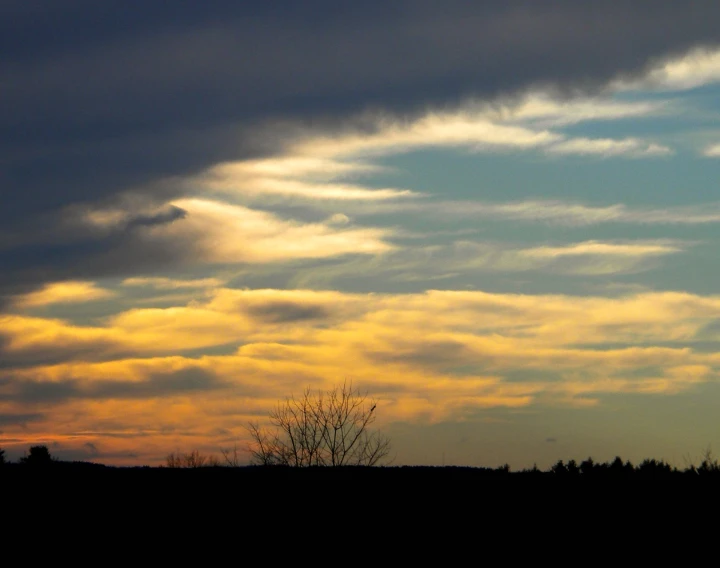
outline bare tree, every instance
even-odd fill
[[[250,449],[252,463],[259,465],[279,465],[299,467],[318,466],[371,466],[379,464],[390,453],[390,440],[380,432],[370,430],[369,426],[375,421],[377,402],[353,387],[351,383],[346,382],[326,392],[320,391],[314,393],[307,387],[299,398],[291,397],[279,403],[270,414],[271,429],[262,428],[256,423],[251,423],[248,428],[252,441]]]
[[[46,445],[39,445],[30,447],[29,452],[26,456],[20,459],[20,463],[33,466],[46,466],[54,464],[57,460],[53,457],[51,455]]]

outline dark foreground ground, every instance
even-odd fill
[[[547,471],[536,469],[513,471],[506,467],[502,468],[407,466],[369,467],[318,467],[306,468],[249,466],[243,467],[230,467],[220,466],[191,468],[155,467],[117,467],[85,462],[53,462],[41,465],[13,463],[0,467],[0,480],[5,486],[25,480],[40,480],[47,485],[56,482],[88,484],[107,483],[126,485],[137,483],[158,488],[172,487],[179,483],[187,487],[202,486],[213,488],[228,486],[250,487],[265,484],[277,484],[287,487],[318,483],[344,484],[350,487],[361,487],[373,485],[391,486],[401,490],[422,486],[426,492],[442,487],[450,490],[454,488],[480,486],[576,487],[621,484],[638,487],[644,485],[660,483],[677,486],[720,485],[720,467],[715,464],[704,464],[699,467],[691,466],[682,470],[650,459],[637,467],[617,460],[611,463],[584,462],[579,466],[560,462]]]
[[[269,479],[290,481],[360,479],[371,481],[399,481],[403,480],[456,481],[506,480],[516,482],[542,482],[555,483],[564,481],[657,480],[672,480],[686,482],[701,480],[712,480],[720,482],[720,463],[704,461],[698,466],[691,466],[681,469],[669,465],[662,461],[647,460],[636,466],[617,458],[612,462],[596,463],[589,459],[578,464],[574,461],[569,463],[559,462],[549,469],[544,471],[537,468],[513,471],[507,466],[492,468],[453,466],[308,467],[300,468],[276,466],[243,466],[239,467],[217,466],[193,467],[142,466],[126,467],[109,466],[90,462],[72,462],[49,460],[39,463],[7,463],[0,466],[0,477],[17,478],[42,475],[48,477],[75,475],[85,477],[124,479],[170,480],[175,479],[254,480]]]
[[[693,532],[694,551],[715,542],[720,494],[720,469],[678,471],[656,463],[640,468],[599,463],[583,470],[520,471],[461,467],[298,468],[226,467],[177,468],[157,467],[110,467],[87,463],[54,462],[49,465],[8,464],[0,468],[0,504],[6,549],[21,547],[27,554],[48,553],[59,559],[65,550],[97,557],[98,543],[103,542],[103,562],[131,551],[135,562],[194,563],[223,559],[275,565],[308,554],[312,566],[336,563],[335,550],[347,565],[392,562],[453,565],[468,559],[508,563],[526,559],[594,563],[619,550],[626,561],[646,562],[648,552],[661,555],[684,542],[677,531]]]

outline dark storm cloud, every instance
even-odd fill
[[[29,368],[44,365],[54,365],[74,361],[100,362],[120,355],[129,355],[130,353],[122,353],[117,344],[110,341],[99,339],[90,340],[73,344],[31,346],[16,350],[12,350],[7,347],[9,343],[6,336],[0,330],[0,370]]]
[[[14,413],[10,414],[4,413],[0,413],[0,427],[11,425],[24,425],[29,422],[36,422],[46,420],[46,415],[39,413]],[[1,382],[0,387],[2,387]]]
[[[0,306],[14,294],[22,293],[45,281],[72,279],[92,279],[105,276],[120,276],[140,270],[159,270],[168,265],[182,263],[191,253],[187,243],[179,241],[154,242],[143,237],[143,229],[171,223],[185,217],[186,212],[178,207],[168,207],[161,211],[151,214],[139,214],[132,216],[117,226],[100,232],[91,228],[68,225],[61,210],[56,216],[42,214],[35,218],[30,217],[25,226],[13,229],[0,229],[0,265],[6,269],[0,272]],[[0,335],[0,351],[3,339]]]
[[[118,242],[77,243],[74,251],[41,248],[58,237],[51,220],[67,205],[81,202],[98,203],[114,198],[121,190],[167,176],[192,173],[219,161],[274,151],[272,140],[257,138],[255,127],[271,119],[293,120],[338,119],[350,112],[371,108],[410,113],[426,104],[441,105],[469,96],[491,96],[544,82],[567,87],[592,88],[618,73],[638,73],[651,59],[720,39],[720,4],[715,0],[626,0],[618,3],[605,0],[489,0],[482,2],[411,0],[398,1],[332,2],[328,0],[239,2],[227,0],[128,3],[115,0],[0,0],[0,249],[32,228],[46,236],[37,250],[15,250],[1,259],[0,294],[53,278],[103,275],[103,263],[85,262],[87,255],[101,256]],[[111,259],[115,269],[130,273],[145,268],[131,256]],[[173,250],[159,249],[156,257],[174,263]],[[176,190],[166,186],[158,199],[167,199]]]
[[[477,367],[486,362],[486,358],[480,356],[465,345],[455,341],[449,340],[445,341],[425,341],[416,344],[402,341],[392,342],[387,350],[379,351],[369,351],[365,354],[373,360],[382,363],[399,363],[422,369],[432,368],[446,372],[458,372],[468,374],[477,373]]]
[[[332,314],[328,309],[323,306],[317,305],[310,305],[285,301],[287,302],[272,302],[260,305],[248,307],[247,311],[251,315],[263,321],[273,323],[290,323],[318,319],[323,319],[328,317]]]
[[[103,400],[108,399],[141,399],[162,397],[193,392],[206,392],[227,386],[211,372],[198,368],[187,368],[177,372],[153,374],[145,381],[117,381],[102,379],[90,381],[83,381],[71,379],[61,381],[7,380],[0,381],[0,401],[8,401],[17,404],[34,404],[39,403],[56,404],[77,399]]]

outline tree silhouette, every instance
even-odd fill
[[[560,475],[563,476],[568,474],[567,466],[564,464],[563,460],[560,460],[554,464],[551,468],[551,472],[556,475]]]
[[[608,473],[615,476],[625,476],[630,475],[634,473],[634,468],[630,461],[625,462],[617,455],[614,460],[607,466]]]
[[[590,475],[596,472],[594,470],[596,467],[594,461],[591,457],[589,457],[582,462],[579,467],[580,472],[584,475]]]
[[[0,466],[2,466],[6,464],[5,452],[6,451],[1,448],[0,449]]]
[[[645,476],[654,476],[667,475],[672,472],[672,467],[662,460],[650,459],[646,459],[641,462],[636,471]]]
[[[47,447],[43,445],[29,447],[29,454],[20,460],[22,464],[34,466],[44,466],[51,465],[54,461]]]
[[[567,473],[571,475],[577,475],[580,473],[580,469],[575,460],[571,459],[567,464],[566,469],[567,469]]]
[[[256,423],[251,423],[248,428],[252,441],[250,448],[251,463],[258,465],[279,465],[299,467],[316,466],[372,466],[378,464],[390,453],[390,440],[379,432],[371,432],[369,426],[375,421],[377,404],[346,382],[341,387],[337,386],[326,392],[313,393],[308,387],[299,398],[291,397],[280,403],[270,414],[270,422],[274,430],[263,429]]]

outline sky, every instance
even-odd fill
[[[305,2],[158,1],[0,0],[0,446],[15,460],[32,445],[45,444],[55,457],[116,465],[162,465],[170,452],[238,450],[245,461],[249,422],[264,424],[278,400],[348,382],[378,402],[376,428],[392,439],[392,464],[549,467],[558,460],[663,459],[681,468],[699,461],[706,448],[720,448],[717,409],[720,405],[720,194],[720,4],[715,0],[546,0]]]

